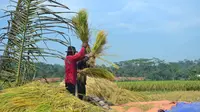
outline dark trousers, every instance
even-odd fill
[[[86,88],[85,83],[83,83],[80,81],[77,82],[78,86],[78,95],[79,99],[81,99],[82,100],[86,93]],[[75,96],[75,85],[69,83],[65,83],[66,90],[67,90],[72,94]]]
[[[83,81],[78,80],[78,95],[79,99],[83,100],[83,98],[86,94],[86,87],[85,83],[81,82]]]
[[[75,85],[74,85],[70,83],[65,83],[65,86],[68,91],[75,96]]]
[[[78,91],[78,95],[79,99],[83,100],[83,98],[86,94],[86,83],[82,81],[84,80],[79,80],[77,81]],[[75,96],[75,85],[74,85],[70,83],[65,83],[66,90],[67,90],[72,94]]]

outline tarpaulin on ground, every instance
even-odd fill
[[[176,106],[172,107],[172,109],[164,112],[200,112],[200,102],[194,102],[192,103],[178,103]]]

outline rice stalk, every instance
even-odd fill
[[[38,82],[34,82],[23,86],[14,88],[6,89],[0,92],[0,100],[1,98],[0,105],[0,112],[49,112],[100,112],[104,111],[100,108],[92,105],[86,102],[82,101],[68,93],[65,89],[54,85],[51,85]]]
[[[86,10],[83,9],[81,10],[77,13],[77,15],[72,18],[72,23],[74,27],[75,31],[75,32],[78,38],[81,38],[79,39],[83,42],[88,42],[89,40],[90,33],[88,25],[88,15],[86,11]]]
[[[93,58],[92,56],[88,62],[88,64],[92,67],[93,67],[96,65],[95,61],[96,63],[96,58],[100,57],[100,53],[101,55],[103,53],[106,42],[106,38],[107,40],[106,36],[107,36],[105,32],[103,31],[99,31],[97,35],[96,40],[91,50],[91,51],[93,55]]]
[[[82,70],[81,70],[79,74],[81,75],[85,75],[91,77],[99,78],[103,78],[109,80],[114,80],[115,77],[114,76],[112,73],[105,69],[99,68],[86,68]]]
[[[116,84],[108,80],[100,78],[94,78],[88,77],[87,80],[86,91],[87,89],[87,95],[94,96],[96,96],[101,97],[110,102],[116,105],[120,104],[124,104],[130,102],[138,102],[147,101],[148,99],[148,97],[144,95],[139,94],[139,93],[128,91],[129,90],[119,88]]]
[[[96,56],[97,55],[101,54],[103,51],[106,43],[107,35],[104,31],[99,31],[95,42],[91,52]]]
[[[96,96],[102,98],[106,99],[105,100],[110,102],[114,104],[114,105],[123,104],[130,102],[136,102],[149,101],[150,99],[149,97],[143,94],[136,92],[129,91],[125,89],[119,88],[116,83],[113,82],[106,79],[100,78],[87,77],[86,91],[86,95],[89,96]],[[62,87],[66,86],[65,85],[64,81],[62,81],[59,86]]]

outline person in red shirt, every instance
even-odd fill
[[[83,43],[80,52],[76,53],[76,51],[75,47],[71,46],[68,47],[67,55],[65,59],[65,86],[68,91],[72,94],[75,95],[75,86],[77,82],[77,62],[81,60],[85,57],[85,53],[87,46],[88,48],[88,43]]]

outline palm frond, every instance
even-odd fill
[[[5,66],[10,69],[13,69],[16,73],[16,84],[22,84],[24,79],[25,80],[28,78],[31,70],[34,71],[36,67],[32,66],[32,62],[33,63],[41,57],[45,59],[45,57],[51,57],[63,59],[63,53],[57,50],[49,48],[45,42],[48,41],[59,43],[61,45],[67,46],[70,45],[69,41],[67,40],[68,36],[63,30],[64,29],[70,30],[71,27],[73,27],[70,19],[66,18],[63,18],[61,14],[74,13],[70,12],[68,7],[60,3],[53,0],[18,0],[16,6],[16,10],[6,11],[7,15],[3,16],[6,17],[10,16],[8,27],[4,27],[1,29],[8,32],[1,36],[2,41],[7,41],[3,55],[4,59],[1,65]],[[58,7],[64,10],[61,12],[52,10],[52,7]],[[47,48],[42,48],[38,47],[41,43],[42,41]],[[56,35],[62,37],[57,39],[51,35]],[[11,66],[10,64],[15,65]]]

